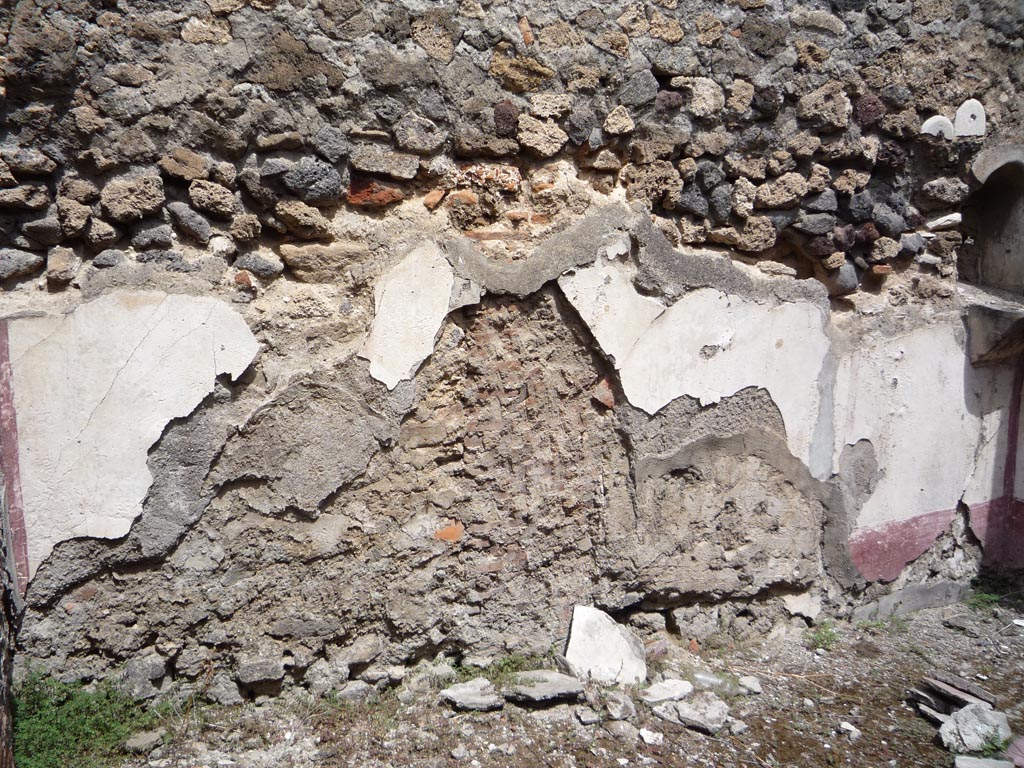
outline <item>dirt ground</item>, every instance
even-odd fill
[[[1007,713],[1016,738],[1024,734],[1024,630],[1012,621],[1024,617],[1024,596],[1018,595],[994,606],[957,604],[880,622],[845,624],[769,642],[695,653],[681,646],[671,648],[668,658],[651,664],[652,675],[681,676],[701,668],[729,675],[754,675],[762,682],[762,694],[726,696],[731,716],[743,722],[712,737],[657,718],[633,691],[638,716],[628,725],[608,720],[599,689],[588,693],[588,704],[605,719],[586,726],[579,721],[584,703],[532,710],[508,705],[499,713],[458,713],[437,702],[436,692],[386,691],[377,702],[349,705],[281,699],[235,708],[196,708],[169,719],[165,741],[147,755],[124,762],[124,768],[306,767],[463,766],[736,766],[875,766],[880,767],[951,766],[953,758],[938,742],[937,729],[906,703],[907,690],[932,671],[950,672],[979,684],[998,696],[998,707]],[[839,727],[844,721],[859,731],[859,736]]]

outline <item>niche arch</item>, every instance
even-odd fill
[[[1024,294],[1024,145],[1009,144],[986,150],[979,155],[972,167],[972,173],[981,186],[968,198],[962,210],[962,231],[967,239],[961,252],[960,271],[962,279],[976,285]]]

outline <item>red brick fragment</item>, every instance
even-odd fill
[[[465,532],[463,523],[456,521],[438,530],[434,534],[434,538],[452,543],[458,542],[463,536]]]
[[[615,407],[615,396],[607,377],[600,380],[595,386],[592,392],[592,398],[605,407],[610,409]]]
[[[375,179],[364,177],[353,177],[346,198],[350,205],[369,208],[382,208],[401,201],[406,197],[402,188],[397,185]]]
[[[446,195],[446,191],[442,189],[436,189],[431,191],[424,197],[423,204],[429,210],[433,210],[438,207]]]

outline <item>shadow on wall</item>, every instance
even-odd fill
[[[978,286],[1004,292],[1005,298],[1019,305],[1013,313],[1016,320],[1001,332],[981,362],[1013,370],[1013,377],[1005,419],[1003,472],[994,473],[991,500],[970,507],[971,528],[983,545],[985,567],[1024,569],[1024,460],[1019,449],[1021,437],[1021,397],[1024,386],[1024,147],[1010,145],[987,151],[977,159],[972,172],[983,185],[969,198],[963,209],[963,231],[966,238],[959,265],[961,279]],[[977,381],[977,368],[968,359],[965,363],[965,381]],[[997,312],[990,321],[1001,323]]]
[[[960,263],[961,278],[974,284],[1020,293],[1024,292],[1024,160],[1006,163],[988,175],[983,185],[970,197],[963,210],[963,231],[968,240],[962,251]]]

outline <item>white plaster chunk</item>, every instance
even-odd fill
[[[829,346],[821,310],[810,303],[792,303],[769,307],[712,289],[701,289],[687,294],[653,322],[634,347],[621,369],[622,386],[629,401],[652,415],[680,395],[695,397],[706,406],[753,385],[767,390],[782,415],[791,452],[810,467],[811,440],[818,420],[819,400],[818,381]]]
[[[600,683],[630,685],[646,681],[645,651],[642,643],[631,631],[616,622],[604,612],[591,606],[575,605],[565,657],[573,674],[583,679],[591,679]]]
[[[369,337],[359,356],[370,361],[370,375],[392,390],[400,381],[412,378],[421,363],[431,354],[437,334],[452,302],[455,275],[450,265],[436,244],[424,241],[380,279],[375,287],[375,316]]]
[[[830,345],[824,329],[826,319],[820,309],[811,303],[791,303],[770,307],[710,288],[689,292],[669,308],[637,292],[632,284],[633,266],[599,259],[594,265],[559,279],[560,286],[620,373],[623,390],[630,403],[652,415],[680,396],[696,397],[707,406],[750,386],[765,388],[778,407],[785,425],[788,445],[793,454],[811,467],[811,444],[819,416],[818,380]],[[830,466],[812,466],[815,475],[829,475]]]
[[[953,123],[956,137],[984,136],[986,132],[986,113],[983,105],[977,99],[968,99],[958,108]]]
[[[936,115],[925,120],[920,129],[920,133],[936,136],[940,136],[948,140],[953,140],[956,134],[953,123],[947,117],[940,115]]]
[[[239,376],[257,355],[258,344],[242,317],[227,304],[217,299],[148,292],[119,292],[81,305],[68,315],[13,319],[9,321],[10,351],[18,429],[20,471],[31,574],[59,542],[74,537],[116,538],[125,535],[138,515],[152,478],[147,467],[147,453],[170,420],[188,415],[213,388],[217,375]]]
[[[820,595],[816,595],[809,592],[802,593],[783,595],[782,600],[786,609],[791,616],[802,616],[814,620],[820,615],[822,607]]]
[[[933,231],[937,231],[955,228],[961,224],[962,218],[962,213],[956,212],[939,217],[926,223],[926,228]]]
[[[871,441],[878,466],[883,468],[874,491],[861,508],[855,527],[864,529],[929,513],[955,509],[959,500],[972,488],[979,501],[998,495],[1003,461],[994,447],[980,451],[979,446],[999,423],[981,416],[989,408],[996,384],[990,371],[965,368],[964,355],[954,324],[926,326],[905,335],[862,344],[839,361],[834,394],[836,439],[834,458],[837,464],[843,447],[864,439]]]
[[[636,270],[631,263],[621,264],[600,257],[592,266],[560,277],[558,281],[563,292],[588,326],[606,355],[619,367],[651,323],[666,310],[664,305],[654,299],[638,294],[631,283]]]

